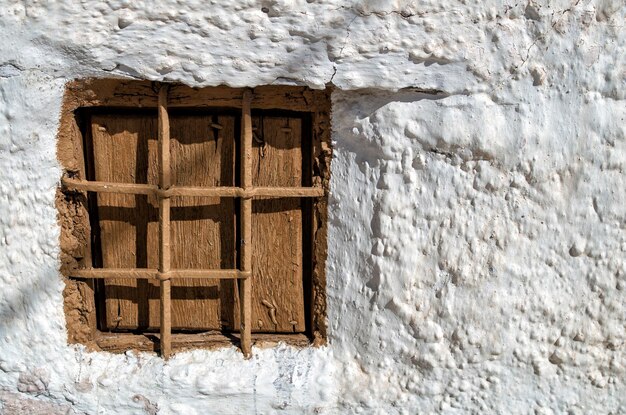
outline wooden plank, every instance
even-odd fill
[[[303,288],[302,239],[302,215],[300,199],[264,199],[260,198],[253,201],[253,271],[254,289],[252,301],[253,313],[253,330],[260,332],[305,332],[305,322]],[[302,185],[301,119],[266,117],[256,118],[254,123],[260,133],[254,143],[252,169],[254,186],[276,186],[293,187]]]
[[[91,119],[95,181],[148,184],[156,185],[158,180],[157,139],[157,115],[116,115],[94,115]],[[157,201],[145,195],[98,193],[97,198],[100,232],[100,248],[102,255],[102,267],[107,268],[158,268],[158,244]],[[159,310],[158,288],[153,282],[142,280],[113,279],[105,281],[105,329],[158,329],[158,314],[150,313],[150,309]]]
[[[172,234],[174,248],[172,268],[201,269],[236,269],[235,254],[235,200],[231,198],[207,197],[185,197],[172,198],[173,213]],[[235,153],[234,144],[236,118],[231,116],[189,115],[173,117],[172,122],[172,164],[173,182],[178,186],[235,186]],[[181,279],[172,283],[177,295],[173,301],[173,326],[179,329],[208,330],[233,329],[234,291],[234,281]],[[214,128],[211,124],[220,124],[221,129]]]
[[[247,91],[243,94],[241,123],[242,127],[240,158],[240,165],[241,187],[247,191],[253,184],[252,159],[252,144],[253,138],[251,112],[252,93]],[[243,197],[240,201],[241,210],[240,215],[241,242],[240,247],[240,269],[245,272],[252,271],[253,267],[252,259],[253,245],[254,241],[252,237],[252,199]],[[251,279],[239,280],[238,288],[239,292],[241,348],[243,353],[246,358],[251,357],[251,322],[252,310],[251,306],[252,286]]]

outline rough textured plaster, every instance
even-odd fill
[[[310,1],[138,1],[28,2],[1,0],[0,15],[0,407],[6,413],[30,412],[107,414],[351,413],[626,413],[626,304],[626,180],[625,29],[626,8],[620,0],[536,1]],[[236,350],[182,352],[166,364],[153,355],[90,353],[66,344],[54,193],[61,173],[54,152],[64,83],[73,78],[119,76],[180,81],[195,86],[226,84],[236,86],[294,83],[320,87],[331,81],[338,88],[333,95],[334,160],[329,211],[328,306],[330,346],[300,350],[286,347],[255,351],[254,358],[245,362]]]

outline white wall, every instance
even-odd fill
[[[540,413],[626,413],[626,181],[625,28],[626,8],[621,0],[537,1],[497,0],[475,1],[291,1],[69,1],[46,4],[0,0],[0,413],[174,414],[305,413]],[[152,355],[92,353],[66,344],[54,193],[61,174],[54,150],[64,84],[70,79],[96,76],[178,81],[195,86],[219,85],[304,84],[317,88],[333,83],[333,158],[327,264],[330,346],[318,349],[258,349],[248,362],[234,349],[180,353],[166,363]]]

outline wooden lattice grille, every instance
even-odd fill
[[[170,142],[170,119],[167,108],[168,98],[168,86],[161,86],[158,96],[158,146],[159,150],[158,171],[159,185],[81,180],[69,177],[63,179],[63,186],[69,190],[132,195],[144,195],[158,199],[159,218],[158,257],[158,268],[92,268],[71,270],[70,276],[80,278],[115,279],[158,279],[160,287],[160,348],[162,356],[166,358],[171,354],[172,310],[171,281],[177,279],[230,279],[236,281],[239,296],[241,345],[244,355],[249,356],[251,351],[252,279],[253,258],[252,253],[253,246],[252,199],[318,197],[325,195],[322,187],[296,187],[292,186],[264,187],[254,185],[252,172],[254,167],[253,149],[253,132],[251,111],[252,91],[244,91],[241,103],[241,148],[238,155],[240,170],[240,186],[199,187],[195,186],[184,186],[173,184],[171,167],[172,157]],[[240,198],[239,220],[240,238],[237,242],[240,256],[239,269],[180,269],[172,267],[171,250],[171,221],[172,199],[197,198],[203,197]],[[255,230],[264,231],[261,223]]]

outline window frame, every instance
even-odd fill
[[[268,334],[255,336],[254,343],[259,345],[281,341],[299,345],[309,344],[320,345],[326,343],[326,311],[325,278],[327,197],[330,173],[330,90],[318,91],[303,87],[285,87],[265,86],[252,89],[220,87],[196,89],[178,84],[117,80],[86,80],[73,82],[67,85],[59,132],[58,156],[64,171],[57,197],[61,227],[62,273],[66,280],[65,304],[69,343],[83,343],[97,350],[123,351],[130,349],[157,349],[165,359],[172,354],[170,299],[170,286],[172,278],[231,278],[239,281],[240,305],[242,328],[239,344],[245,356],[250,357],[252,344],[250,303],[251,293],[251,254],[243,242],[251,238],[251,202],[254,197],[307,197],[315,199],[310,203],[312,234],[311,282],[303,294],[309,297],[310,310],[305,310],[310,328],[306,339],[293,335]],[[95,182],[87,180],[80,115],[80,110],[90,108],[108,108],[125,109],[150,108],[158,111],[159,150],[159,186]],[[169,175],[169,123],[168,108],[224,108],[239,110],[241,114],[240,187],[172,187]],[[159,201],[159,269],[104,270],[91,268],[91,242],[87,240],[84,217],[76,212],[88,213],[87,191],[156,195]],[[243,236],[237,244],[241,253],[239,269],[220,270],[172,270],[169,266],[169,198],[183,195],[233,197],[240,199],[239,218]],[[252,110],[282,110],[309,113],[311,121],[311,164],[314,169],[312,187],[290,188],[253,187],[251,182]],[[155,336],[100,332],[97,327],[94,287],[94,278],[118,277],[159,279],[161,288],[161,332],[158,341]],[[217,335],[201,339],[199,334],[175,335],[174,348],[178,350],[197,347],[224,346],[238,341],[233,336]]]

